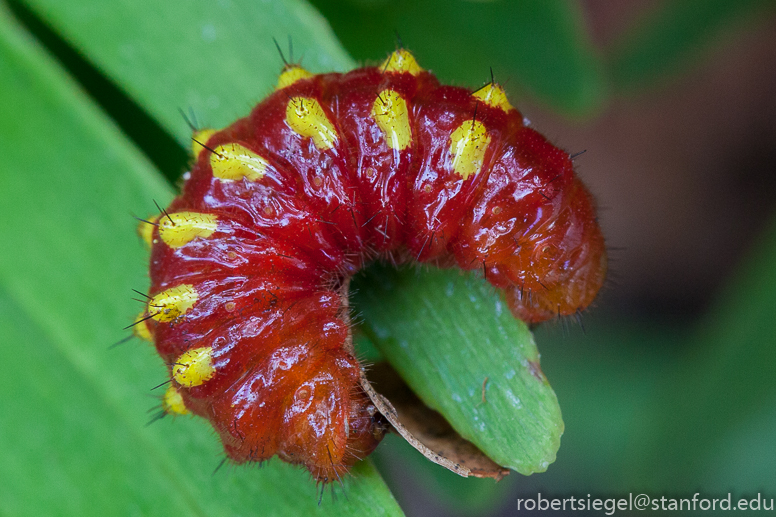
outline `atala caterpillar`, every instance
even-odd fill
[[[348,345],[347,295],[341,288],[353,274],[375,259],[484,270],[488,282],[501,289],[514,315],[530,323],[579,312],[592,302],[603,282],[607,266],[605,248],[591,195],[574,173],[571,158],[530,127],[494,81],[475,91],[442,85],[406,51],[399,48],[379,67],[363,67],[347,73],[312,74],[295,64],[284,67],[276,90],[245,117],[221,130],[198,130],[193,137],[195,162],[178,198],[139,230],[151,247],[149,300],[135,327],[137,334],[152,341],[170,368],[171,383],[163,399],[164,410],[173,414],[193,413],[208,419],[219,434],[228,457],[235,462],[262,461],[276,455],[288,462],[303,465],[321,482],[335,480],[378,445],[387,426],[359,383],[360,366]]]

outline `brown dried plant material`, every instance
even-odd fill
[[[390,423],[395,431],[428,459],[463,477],[494,478],[497,482],[509,474],[509,470],[498,465],[489,458],[472,443],[462,438],[439,413],[427,407],[409,388],[389,365],[381,363],[370,369],[369,376],[381,392],[376,391],[362,368],[361,385],[380,412]]]

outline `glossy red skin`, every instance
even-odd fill
[[[337,288],[348,277],[378,257],[398,262],[416,261],[484,271],[489,282],[503,289],[515,316],[533,323],[586,308],[602,285],[606,267],[605,249],[591,196],[574,174],[570,157],[524,123],[521,113],[479,103],[467,89],[439,85],[433,74],[382,73],[378,68],[362,68],[346,74],[326,74],[303,80],[269,96],[246,117],[214,135],[206,142],[209,148],[235,141],[262,156],[272,165],[259,182],[214,180],[208,151],[201,152],[182,191],[166,211],[190,210],[218,215],[218,228],[212,236],[172,249],[155,236],[151,262],[151,295],[183,283],[192,283],[200,294],[197,303],[179,321],[150,324],[158,351],[168,364],[189,348],[212,346],[216,374],[201,386],[180,389],[188,410],[209,419],[222,438],[227,455],[236,462],[265,460],[276,454],[286,461],[306,466],[319,481],[333,481],[376,447],[385,426],[359,384],[359,363],[345,348],[349,324]],[[465,180],[451,170],[450,135],[459,124],[472,118],[476,108],[476,119],[484,124],[491,138],[481,172]],[[334,148],[322,151],[292,130],[285,121],[287,102],[298,95],[319,100],[339,136]],[[413,145],[401,151],[388,148],[370,113],[379,91],[389,87],[400,93],[409,106]]]

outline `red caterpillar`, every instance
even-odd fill
[[[575,174],[570,157],[524,123],[522,115],[510,105],[502,88],[493,82],[477,91],[442,85],[405,50],[396,50],[381,67],[364,67],[345,74],[313,75],[296,65],[285,66],[275,92],[253,109],[249,116],[220,131],[204,130],[194,134],[196,161],[180,195],[141,231],[152,247],[150,300],[136,327],[138,333],[155,342],[158,352],[171,367],[171,383],[163,402],[168,413],[194,413],[208,419],[221,436],[227,456],[236,462],[265,460],[277,454],[283,460],[305,466],[319,481],[333,481],[376,447],[386,427],[359,383],[360,365],[347,348],[348,320],[340,288],[349,277],[375,258],[386,258],[398,263],[414,261],[464,269],[483,269],[489,282],[502,289],[515,316],[532,323],[588,307],[602,284],[606,268],[605,249],[591,196]]]

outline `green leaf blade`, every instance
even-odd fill
[[[539,367],[539,357],[533,338],[525,325],[514,318],[501,298],[479,279],[452,271],[432,270],[418,276],[414,271],[398,271],[379,266],[371,270],[367,281],[356,282],[354,299],[356,309],[364,314],[364,330],[419,397],[430,407],[440,412],[463,437],[472,442],[496,462],[526,475],[545,471],[554,460],[564,428],[557,400]]]
[[[303,65],[314,72],[349,70],[355,64],[340,47],[324,19],[306,3],[298,0],[285,0],[278,2],[153,2],[149,0],[115,3],[86,0],[65,3],[54,0],[31,0],[24,2],[142,106],[188,149],[190,131],[177,109],[192,110],[200,123],[207,127],[220,128],[247,114],[250,108],[273,90],[283,63],[273,42],[273,36],[286,50],[288,37],[292,38],[296,60],[303,54]]]

